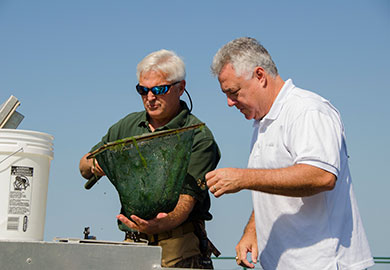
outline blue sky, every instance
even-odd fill
[[[163,48],[173,50],[183,57],[187,67],[187,88],[194,102],[193,113],[206,122],[213,132],[222,152],[222,158],[219,167],[245,167],[247,163],[252,126],[236,109],[227,107],[225,96],[220,91],[218,82],[210,73],[211,58],[223,44],[237,37],[250,36],[259,40],[270,52],[283,79],[291,78],[298,87],[311,90],[330,100],[341,112],[345,126],[354,186],[364,224],[374,256],[390,256],[389,175],[387,169],[389,161],[389,141],[390,91],[387,80],[390,74],[390,2],[385,0],[329,1],[205,1],[43,1],[22,1],[0,0],[0,104],[13,94],[22,102],[18,110],[26,117],[18,128],[45,132],[54,136],[54,159],[51,164],[45,233],[45,240],[50,241],[55,237],[82,237],[83,228],[90,225],[92,233],[103,240],[122,240],[123,234],[117,229],[115,217],[120,209],[116,191],[105,177],[90,192],[83,188],[84,181],[78,173],[78,163],[81,156],[104,135],[109,126],[130,112],[142,110],[141,100],[134,87],[137,83],[135,72],[136,64],[148,53]],[[207,224],[209,235],[224,256],[235,256],[234,250],[251,211],[250,192],[242,192],[212,200],[213,221]]]

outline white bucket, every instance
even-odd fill
[[[50,163],[53,158],[53,151],[52,144],[53,136],[44,133],[32,131],[12,129],[0,129],[0,240],[16,240],[39,241],[43,240],[46,211],[46,206]]]

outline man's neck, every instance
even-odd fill
[[[274,80],[273,79],[271,84],[272,94],[272,102],[271,107],[275,100],[282,88],[285,82],[283,80],[278,74],[277,76]]]
[[[158,128],[163,126],[169,122],[171,120],[165,121],[160,121],[152,119],[150,119],[149,122],[149,127],[152,132],[153,132]]]

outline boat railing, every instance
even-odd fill
[[[219,260],[223,261],[221,260],[231,261],[231,266],[236,268],[228,268],[231,269],[242,269],[244,270],[251,269],[246,267],[241,267],[235,264],[235,257],[229,257],[231,256],[225,257],[219,256],[221,257],[212,257],[212,260],[216,263],[218,263]],[[390,264],[390,257],[377,257],[373,256],[375,264]],[[216,270],[222,270],[222,268],[219,268],[214,265],[215,269]],[[258,265],[253,269],[262,269],[260,265],[259,267]],[[224,267],[223,270],[227,270],[229,269]],[[230,266],[230,261],[229,264]]]

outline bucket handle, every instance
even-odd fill
[[[19,152],[23,151],[26,146],[25,144],[18,144],[18,145],[20,148],[8,156],[4,158],[4,159],[0,161],[0,164],[12,156],[18,153]]]

